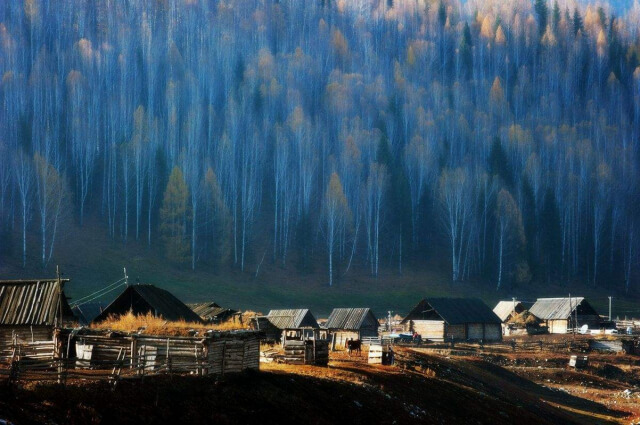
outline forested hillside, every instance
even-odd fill
[[[330,285],[347,273],[377,276],[383,268],[401,272],[436,259],[447,262],[451,281],[491,281],[493,286],[542,282],[580,282],[631,291],[637,283],[640,247],[640,5],[637,1],[618,17],[608,4],[585,6],[574,1],[342,0],[19,0],[0,3],[0,262],[15,268],[54,265],[62,236],[90,240],[97,230],[120,243],[148,244],[155,256],[159,251],[171,267],[214,270],[234,268],[252,275],[261,263],[290,267],[298,274],[315,267]]]

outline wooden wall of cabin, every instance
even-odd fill
[[[559,320],[550,320],[546,321],[548,328],[549,333],[554,334],[565,334],[567,333],[568,325],[568,320],[566,319],[561,319]]]
[[[25,344],[41,342],[53,342],[53,328],[49,326],[28,326],[22,325],[20,326],[0,326],[0,358],[5,358],[11,355],[14,332],[16,336],[16,342],[19,344]]]
[[[446,330],[446,340],[451,340],[452,338],[455,340],[467,340],[466,324],[458,324],[456,325],[447,325]]]
[[[445,336],[445,322],[440,320],[441,321],[433,320],[411,320],[409,330],[411,332],[417,332],[423,339],[438,340],[443,340]]]
[[[332,331],[332,337],[331,335],[332,343],[332,347],[344,347],[347,340],[351,339],[355,340],[359,340],[360,336],[358,331],[340,330]]]
[[[482,323],[471,323],[467,324],[467,339],[473,340],[477,340],[484,339],[484,324]]]
[[[484,339],[487,341],[498,341],[502,340],[502,329],[501,324],[485,324],[484,326],[485,328],[484,333],[485,331],[485,335]]]

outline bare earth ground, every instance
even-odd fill
[[[427,348],[397,347],[396,352],[397,366],[367,365],[366,354],[350,357],[343,352],[332,353],[329,367],[283,365],[274,363],[261,364],[261,372],[224,377],[220,379],[184,376],[145,378],[145,382],[121,381],[113,392],[105,383],[73,382],[64,387],[52,384],[35,384],[10,388],[0,383],[0,419],[10,419],[16,424],[129,424],[181,423],[198,424],[256,423],[331,424],[335,423],[400,424],[422,423],[431,424],[581,424],[634,423],[640,420],[640,356],[590,354],[590,366],[582,371],[569,370],[566,366],[569,354],[544,352],[487,354],[479,351],[460,356],[433,353]]]

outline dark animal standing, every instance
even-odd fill
[[[358,355],[361,355],[361,346],[362,344],[360,340],[355,340],[351,339],[351,340],[346,341],[346,347],[348,351],[349,357],[354,351],[358,353]]]

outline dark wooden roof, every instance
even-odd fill
[[[0,281],[0,325],[41,325],[54,326],[62,308],[63,319],[71,319],[73,315],[63,291],[61,304],[58,279],[35,279],[33,280],[8,280]],[[70,279],[60,279],[60,285],[64,285]]]
[[[214,302],[206,302],[204,303],[198,303],[188,304],[189,308],[200,317],[205,320],[210,320],[218,318],[226,318],[238,312],[237,311],[229,308],[225,308],[220,306]]]
[[[99,322],[105,319],[110,315],[122,315],[132,311],[135,315],[151,313],[170,321],[184,320],[190,322],[201,322],[201,318],[186,305],[172,294],[165,290],[149,284],[129,285],[125,290],[94,319],[94,322]]]
[[[325,325],[326,329],[334,329],[357,330],[364,326],[362,325],[375,327],[377,330],[378,324],[377,319],[370,308],[334,308]]]
[[[470,298],[425,298],[403,319],[402,324],[409,320],[442,320],[451,325],[469,323],[486,323],[501,324],[500,318],[487,306],[480,299]]]

